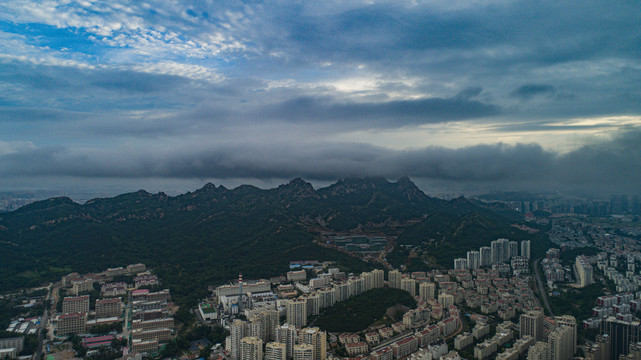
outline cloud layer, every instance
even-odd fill
[[[18,176],[67,176],[83,178],[214,178],[218,179],[241,178],[285,179],[301,176],[308,179],[329,180],[351,176],[382,176],[390,178],[405,176],[421,179],[433,179],[482,184],[498,183],[508,184],[512,187],[536,185],[538,189],[574,186],[578,189],[621,191],[636,191],[641,180],[641,130],[623,132],[608,141],[587,145],[568,153],[562,154],[547,151],[537,144],[507,144],[479,145],[455,149],[432,147],[410,150],[392,150],[367,144],[349,143],[307,143],[295,141],[284,144],[232,144],[194,149],[189,148],[152,150],[125,148],[101,151],[81,152],[61,147],[36,147],[23,144],[0,144],[5,153],[0,156],[0,171]]]

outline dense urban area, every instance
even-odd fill
[[[0,298],[3,330],[0,342],[0,358],[61,360],[79,358],[103,360],[157,358],[240,360],[410,359],[415,360],[448,359],[536,359],[559,360],[578,358],[598,360],[641,359],[641,297],[639,200],[616,196],[607,201],[584,202],[533,200],[504,201],[511,209],[522,214],[528,225],[518,225],[534,234],[544,230],[553,247],[534,254],[532,240],[495,239],[489,245],[467,250],[466,256],[455,258],[450,267],[425,271],[408,271],[403,264],[396,269],[384,258],[394,248],[394,240],[386,236],[348,233],[322,233],[318,240],[327,246],[360,258],[375,260],[376,268],[362,273],[348,273],[340,264],[320,258],[291,261],[287,273],[263,279],[229,279],[227,284],[212,284],[196,307],[186,308],[173,303],[170,289],[163,287],[163,279],[144,264],[110,268],[98,273],[71,273],[46,286],[3,294]],[[408,246],[408,251],[419,251],[418,247]]]

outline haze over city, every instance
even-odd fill
[[[349,1],[248,3],[199,1],[93,2],[6,0],[0,6],[0,189],[51,189],[71,191],[81,188],[109,194],[140,189],[188,191],[209,181],[230,186],[246,183],[268,188],[299,176],[320,186],[348,176],[410,177],[429,193],[433,184],[482,188],[587,190],[605,193],[637,191],[641,176],[641,32],[638,2],[568,1],[542,2],[516,1]]]

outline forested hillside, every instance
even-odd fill
[[[91,272],[138,262],[142,262],[155,269],[180,302],[192,302],[202,295],[208,285],[227,281],[241,272],[248,278],[264,277],[284,274],[290,260],[334,260],[349,271],[360,272],[373,266],[351,256],[315,244],[316,230],[345,231],[371,226],[384,232],[392,228],[397,233],[402,233],[410,224],[437,218],[479,213],[492,213],[470,202],[454,201],[449,202],[427,196],[406,177],[393,183],[381,178],[348,178],[316,191],[308,182],[298,179],[274,189],[264,190],[246,184],[232,190],[210,184],[196,191],[173,197],[140,191],[109,198],[91,200],[84,204],[78,204],[67,198],[55,198],[34,203],[12,212],[0,215],[0,291],[41,284],[58,278],[72,271]],[[398,239],[406,243],[439,237],[419,225]],[[474,244],[474,239],[452,244],[463,247]],[[493,237],[489,231],[484,237]]]

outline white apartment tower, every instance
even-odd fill
[[[314,360],[314,357],[313,346],[309,344],[299,344],[294,346],[294,353],[293,360]]]
[[[294,299],[287,302],[286,309],[286,320],[288,324],[299,327],[304,327],[307,323],[307,301],[304,299]]]
[[[492,264],[492,255],[491,247],[486,246],[484,246],[479,249],[480,254],[480,267],[484,267],[491,266]]]
[[[294,346],[298,340],[298,329],[294,326],[290,324],[285,324],[276,328],[276,339],[277,341],[286,345],[286,353],[288,359],[292,359],[294,354]]]
[[[571,336],[572,350],[572,354],[576,353],[577,347],[577,322],[574,316],[567,315],[557,316],[556,315],[555,320],[557,327],[566,327],[571,328]]]
[[[572,359],[573,354],[572,333],[572,327],[559,327],[548,335],[548,345],[549,349],[548,358],[550,360],[568,360]]]
[[[413,297],[417,296],[416,295],[416,283],[417,283],[415,279],[407,278],[402,278],[401,281],[401,289],[407,291]]]
[[[467,265],[468,269],[472,270],[480,268],[480,252],[478,251],[468,251],[467,254]]]
[[[400,271],[396,270],[392,270],[388,272],[388,286],[391,288],[396,288],[400,289],[401,287],[401,281],[402,275]]]
[[[521,256],[529,259],[531,256],[530,250],[531,242],[530,240],[525,240],[521,241]]]
[[[515,241],[509,241],[508,246],[508,257],[506,260],[512,259],[513,258],[519,256],[519,243]]]
[[[246,337],[241,340],[241,360],[263,360],[263,342],[260,338],[254,337]]]
[[[371,271],[373,278],[373,288],[380,288],[384,287],[384,271],[379,269],[376,269]]]
[[[436,286],[434,283],[428,282],[421,282],[419,285],[419,295],[422,300],[434,299],[435,297],[435,292]]]
[[[286,344],[279,342],[270,342],[265,345],[264,360],[287,360],[287,349]]]
[[[327,339],[325,331],[320,331],[319,328],[306,328],[301,330],[300,335],[300,342],[306,344],[312,345],[313,349],[313,360],[326,360],[327,356],[326,354],[327,348]]]
[[[247,336],[249,332],[248,324],[244,321],[237,319],[230,325],[230,334],[226,340],[226,347],[228,352],[229,350],[230,355],[233,360],[239,360],[241,357],[241,340]]]

